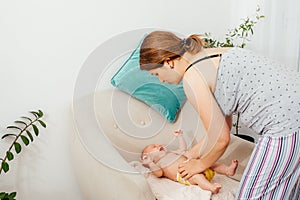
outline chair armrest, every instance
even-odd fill
[[[86,150],[84,146],[79,140],[76,133],[73,133],[71,140],[71,149],[72,161],[75,173],[83,199],[95,200],[102,199],[123,199],[138,200],[142,199],[149,200],[155,200],[155,197],[147,181],[143,175],[137,173],[135,174],[126,172],[122,172],[111,168],[106,166],[96,159]]]

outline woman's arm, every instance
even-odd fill
[[[205,143],[205,138],[207,137],[202,137],[198,142],[198,143],[191,148],[187,153],[189,154],[191,158],[199,158],[201,154],[201,152],[203,149],[203,147]],[[225,119],[229,129],[230,131],[232,127],[232,115],[228,115],[230,116],[226,116]]]
[[[226,119],[225,117],[229,130],[230,131],[232,127],[232,114],[227,116],[226,115]]]
[[[163,169],[155,163],[154,162],[152,159],[152,157],[148,155],[143,155],[141,159],[142,164],[148,167],[149,167],[149,168],[153,174],[157,177],[162,177],[163,175]]]
[[[199,159],[201,154],[201,152],[205,142],[204,140],[205,140],[203,136],[197,143],[197,144],[193,146],[190,150],[187,151],[187,154],[191,156],[189,157],[192,159]]]
[[[199,115],[201,119],[206,131],[207,131],[206,140],[203,145],[199,143],[191,149],[191,153],[195,154],[195,152],[198,152],[200,157],[200,151],[204,144],[204,154],[197,160],[192,160],[187,163],[181,164],[179,170],[183,176],[190,174],[185,178],[188,178],[194,174],[202,172],[213,164],[219,159],[226,149],[229,143],[230,139],[230,130],[227,122],[230,122],[230,118],[226,120],[209,87],[201,73],[196,69],[198,68],[193,68],[189,73],[185,75],[184,88],[187,98]]]

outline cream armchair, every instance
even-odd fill
[[[134,170],[127,162],[135,160],[139,160],[140,153],[144,146],[151,143],[160,143],[170,145],[177,145],[171,132],[175,129],[183,129],[185,138],[188,142],[189,146],[193,145],[201,136],[204,131],[201,121],[199,121],[196,113],[188,102],[183,107],[175,124],[168,123],[157,113],[141,102],[116,89],[97,90],[96,95],[87,96],[76,100],[78,105],[83,105],[91,104],[95,113],[90,116],[83,114],[79,118],[80,112],[74,112],[74,119],[75,125],[74,132],[71,138],[71,145],[73,160],[75,171],[84,199],[88,200],[105,199],[121,199],[128,200],[155,199],[155,198],[145,178]],[[222,162],[229,164],[232,159],[239,159],[239,166],[236,174],[233,178],[237,181],[240,180],[254,146],[254,144],[241,139],[232,135],[229,147],[221,158]],[[93,104],[88,100],[93,98]]]

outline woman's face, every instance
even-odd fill
[[[150,70],[149,71],[150,74],[157,76],[160,82],[165,82],[171,84],[179,84],[182,78],[182,74],[181,76],[176,69],[175,65],[178,65],[178,60],[174,59],[176,60],[169,61],[165,61],[163,66],[159,68]]]

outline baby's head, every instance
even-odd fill
[[[159,160],[164,156],[166,155],[167,151],[166,147],[162,146],[164,145],[156,144],[151,144],[147,146],[143,149],[141,156],[141,160],[144,160],[149,159],[153,161],[155,163]]]

